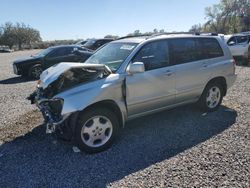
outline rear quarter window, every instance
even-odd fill
[[[222,49],[218,41],[214,38],[202,38],[198,39],[199,42],[202,49],[201,48],[203,56],[202,59],[207,59],[219,57],[224,56],[223,50]]]
[[[238,44],[247,43],[248,41],[248,37],[246,36],[237,36],[237,40]]]
[[[174,64],[181,64],[190,62],[197,61],[202,59],[202,52],[199,48],[197,44],[197,42],[195,38],[180,38],[178,39],[173,39],[169,40],[170,45],[171,63]]]

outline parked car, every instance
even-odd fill
[[[83,64],[69,63],[61,63],[44,71],[41,76],[37,89],[29,98],[33,104],[35,102],[43,114],[47,127],[47,134],[58,130],[65,135],[67,139],[71,139],[83,151],[91,153],[102,151],[110,147],[117,136],[120,129],[124,126],[126,121],[134,118],[139,117],[159,111],[190,103],[198,103],[201,109],[208,112],[215,111],[220,105],[229,88],[232,86],[236,78],[235,71],[235,62],[227,46],[219,36],[175,35],[160,35],[160,36],[128,38],[111,42],[96,52]]]
[[[235,34],[233,35],[227,35],[225,36],[225,40],[231,52],[234,57],[239,57],[243,58],[246,65],[250,65],[250,34]]]
[[[101,39],[91,39],[87,40],[87,42],[80,46],[83,48],[90,51],[94,51],[96,50],[105,44],[110,42],[114,40],[115,39],[109,38],[105,38]]]
[[[28,76],[37,79],[39,79],[40,75],[42,71],[58,63],[63,62],[82,62],[92,55],[92,53],[84,50],[84,49],[76,45],[63,45],[65,46],[60,46],[50,47],[30,57],[25,58],[16,60],[13,63],[13,69],[15,74],[19,75]],[[78,54],[77,51],[82,51]]]
[[[83,45],[88,41],[85,40],[81,40],[77,42],[76,45],[82,46]]]
[[[0,53],[10,53],[14,51],[15,50],[13,50],[6,46],[2,46],[1,48],[0,46]]]

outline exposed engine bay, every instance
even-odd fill
[[[107,77],[111,72],[109,68],[104,65],[87,65],[81,64],[78,66],[67,66],[69,67],[62,70],[62,65],[59,64],[50,70],[46,70],[43,74],[47,75],[42,75],[43,79],[38,81],[38,85],[36,91],[31,94],[27,99],[31,101],[31,104],[36,104],[42,113],[47,127],[47,133],[55,132],[55,125],[62,123],[68,116],[62,117],[61,113],[63,106],[63,99],[57,98],[52,98],[62,92],[91,81],[93,81]],[[62,72],[58,75],[56,79],[51,79],[51,83],[47,84],[45,88],[43,83],[47,78],[47,81],[50,75],[50,71],[53,72],[53,71],[57,73],[60,71]],[[59,70],[53,70],[57,68]],[[66,64],[67,65],[70,63]]]

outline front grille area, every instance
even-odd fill
[[[16,65],[14,63],[13,65],[13,70],[14,74],[17,74],[18,76],[18,70]]]

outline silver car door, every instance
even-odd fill
[[[133,59],[131,63],[136,62],[143,62],[145,66],[145,72],[126,76],[126,96],[128,112],[128,116],[134,116],[134,115],[154,110],[165,107],[174,103],[175,97],[175,67],[170,65],[169,58],[168,42],[163,40],[159,41],[155,41],[144,45],[141,49]]]
[[[194,100],[198,100],[207,82],[211,76],[213,72],[216,67],[216,62],[218,62],[217,58],[223,57],[223,52],[217,40],[213,38],[186,38],[181,39],[175,39],[170,42],[171,54],[174,57],[170,59],[176,64],[176,102],[179,103],[186,102]]]

